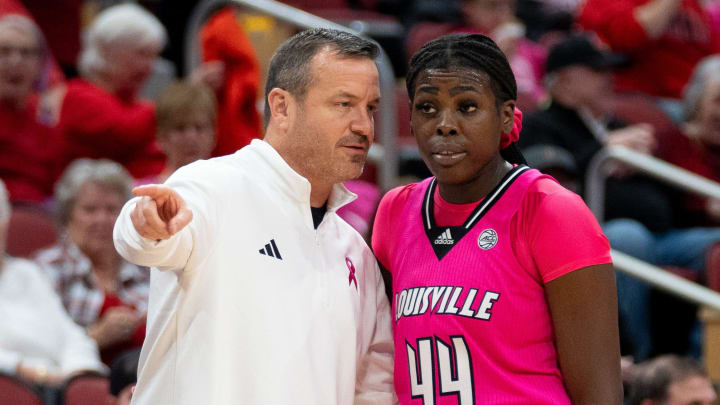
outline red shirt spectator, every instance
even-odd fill
[[[720,38],[717,27],[712,26],[709,17],[697,0],[587,0],[580,13],[579,22],[584,28],[595,31],[614,51],[628,54],[632,60],[630,67],[617,71],[617,86],[619,91],[638,91],[654,96],[678,99],[682,97],[682,91],[698,61],[704,57],[720,51]]]
[[[48,68],[47,54],[40,31],[28,17],[17,14],[0,15],[0,177],[6,182],[11,201],[29,201],[40,202],[51,194],[56,148],[53,133],[49,127],[39,121],[37,112],[38,98],[36,94],[43,81],[43,70]]]
[[[99,14],[87,30],[78,67],[84,79],[70,80],[60,111],[59,126],[64,147],[62,159],[63,166],[79,157],[108,158],[123,164],[134,177],[139,178],[157,174],[162,170],[164,158],[155,145],[155,119],[152,105],[139,100],[138,92],[150,74],[160,51],[166,42],[166,32],[158,20],[138,5],[127,3],[107,8]]]
[[[218,100],[217,141],[212,156],[230,154],[250,143],[252,139],[261,137],[260,118],[256,106],[260,81],[260,68],[254,48],[238,21],[232,8],[226,8],[215,14],[201,32],[204,61],[220,61],[224,63],[225,77],[221,87],[217,90]]]
[[[16,202],[21,201],[42,202],[52,194],[53,181],[55,177],[54,165],[57,148],[52,146],[56,141],[55,132],[50,128],[38,122],[36,118],[37,104],[37,97],[33,97],[22,107],[17,107],[8,103],[0,102],[0,159],[0,176],[7,186],[11,201]]]
[[[79,157],[107,158],[118,162],[125,166],[134,178],[139,178],[158,174],[164,167],[164,157],[157,147],[155,141],[155,119],[154,108],[152,104],[134,99],[124,99],[97,86],[83,79],[73,79],[68,84],[67,93],[63,102],[59,124],[64,144],[62,160],[63,167]]]

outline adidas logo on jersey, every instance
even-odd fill
[[[272,240],[271,238],[270,243],[266,244],[264,248],[263,249],[259,249],[259,253],[263,255],[265,255],[276,258],[280,260],[282,260],[279,250],[273,238]]]
[[[442,233],[435,239],[434,244],[438,245],[442,244],[447,245],[451,245],[455,243],[454,239],[453,239],[449,229],[447,229]]]

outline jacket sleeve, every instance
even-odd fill
[[[202,180],[219,176],[211,170],[202,169],[205,162],[199,162],[180,169],[167,180],[165,184],[170,187],[180,195],[193,213],[193,218],[187,226],[167,240],[157,241],[142,237],[135,229],[130,216],[139,198],[132,199],[125,204],[115,224],[113,236],[116,249],[121,256],[130,262],[142,266],[158,268],[160,270],[177,270],[185,268],[192,256],[197,257],[204,257],[213,245],[218,223],[218,206],[220,198],[212,198],[211,182]]]
[[[391,312],[384,285],[377,262],[372,258],[372,269],[375,275],[375,290],[371,294],[374,300],[374,312],[370,315],[375,319],[374,324],[368,337],[367,348],[358,365],[355,398],[354,405],[372,405],[395,404],[397,400],[394,393],[393,380],[393,357],[394,347],[391,326]]]
[[[17,351],[11,350],[4,348],[0,347],[0,373],[4,373],[10,375],[14,375],[16,371],[17,366],[21,360],[21,354]]]

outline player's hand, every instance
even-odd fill
[[[142,236],[149,239],[160,240],[169,238],[181,230],[192,220],[193,214],[179,194],[166,185],[147,185],[134,188],[133,193],[138,196],[142,197],[137,203],[130,215],[133,224],[137,232]]]
[[[657,143],[654,133],[654,128],[648,124],[638,124],[612,131],[608,134],[607,143],[608,146],[623,146],[641,153],[650,154],[655,150]]]

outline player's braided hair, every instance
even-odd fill
[[[420,73],[428,69],[439,69],[462,68],[486,72],[490,80],[490,87],[495,97],[497,107],[507,100],[517,100],[517,89],[516,80],[506,57],[493,40],[486,36],[479,34],[449,34],[430,41],[421,47],[412,57],[406,79],[406,84],[410,102],[414,100],[416,82]],[[503,158],[512,163],[527,164],[515,143],[500,151]]]
[[[517,87],[514,75],[506,57],[493,40],[486,36],[479,34],[450,34],[435,39],[422,46],[411,59],[406,81],[407,89],[411,102],[414,98],[416,80],[419,74],[428,69],[464,68],[483,71],[489,76],[492,90],[498,105],[508,100],[515,100],[517,96]]]

